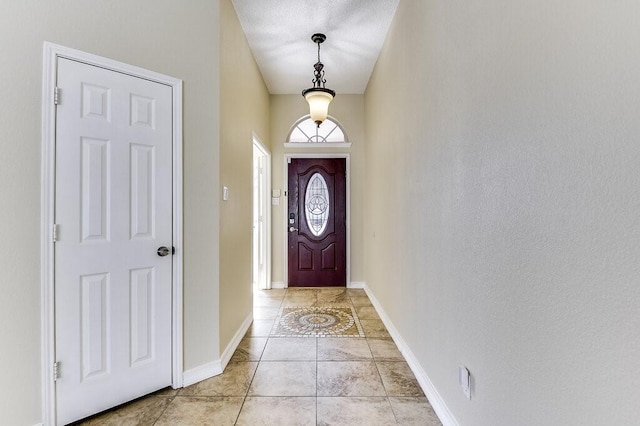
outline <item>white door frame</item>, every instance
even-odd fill
[[[271,153],[264,145],[254,131],[252,135],[253,148],[261,152],[267,159],[264,170],[264,180],[266,188],[265,194],[265,199],[258,201],[265,204],[264,231],[263,239],[264,243],[266,272],[265,270],[266,280],[266,289],[271,289],[271,205]],[[254,271],[255,260],[254,258],[252,261],[252,271]],[[252,248],[252,253],[255,253],[253,246]],[[256,241],[253,241],[253,245],[255,245]],[[253,172],[255,173],[255,168]]]
[[[284,239],[284,287],[288,288],[288,230],[289,226],[288,221],[288,198],[289,194],[288,187],[288,172],[290,159],[299,158],[312,158],[323,159],[344,158],[345,162],[346,180],[345,179],[346,191],[346,216],[345,220],[346,232],[346,287],[351,287],[350,273],[351,267],[350,241],[351,237],[350,226],[350,154],[346,153],[311,153],[307,154],[291,153],[286,153],[284,156],[284,182],[283,186],[286,196],[286,204],[283,209]]]
[[[57,66],[58,58],[66,58],[87,64],[145,79],[172,87],[173,131],[173,172],[173,244],[176,253],[172,258],[172,386],[176,388],[181,387],[183,382],[183,323],[182,302],[183,294],[182,271],[183,267],[182,242],[183,236],[182,219],[183,213],[182,188],[182,80],[109,59],[51,43],[45,41],[43,52],[42,119],[41,194],[41,344],[42,416],[44,425],[54,425],[56,419],[55,386],[53,378],[53,367],[55,360],[54,261],[54,249],[53,234],[55,206],[55,125],[56,113],[54,97],[57,78]]]

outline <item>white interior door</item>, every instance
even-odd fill
[[[254,287],[261,289],[271,289],[270,276],[270,196],[269,192],[270,172],[270,155],[262,145],[258,142],[254,140],[253,153],[253,277]]]
[[[56,386],[57,423],[66,424],[167,386],[171,384],[172,234],[172,91],[169,86],[60,57],[58,62],[57,83],[60,93],[56,114],[56,153],[55,220],[58,227],[58,237],[55,246],[55,349],[59,370]],[[169,249],[169,255],[160,256],[157,249],[163,246]]]

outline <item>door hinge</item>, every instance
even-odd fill
[[[58,224],[54,224],[53,226],[52,233],[52,238],[53,242],[57,242],[58,240],[59,230],[59,226]]]
[[[60,89],[59,87],[55,87],[54,90],[54,95],[53,97],[54,105],[59,105],[60,101]]]
[[[56,381],[60,378],[60,362],[54,362],[53,367],[53,380]]]

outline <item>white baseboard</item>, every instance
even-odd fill
[[[245,319],[240,327],[237,331],[232,339],[223,352],[221,356],[221,360],[222,370],[224,371],[232,356],[235,351],[251,325],[253,321],[253,313],[251,312]]]
[[[444,426],[460,426],[415,356],[392,322],[375,296],[365,283],[362,283],[364,289],[377,312],[397,346],[404,357],[419,383],[422,389],[432,406],[435,412]]]
[[[217,375],[222,374],[237,347],[253,321],[253,316],[251,312],[245,319],[240,327],[232,339],[223,352],[220,359],[207,363],[186,371],[183,374],[183,386],[186,387]]]
[[[282,289],[286,288],[284,282],[272,282],[271,284],[271,288],[276,289]]]
[[[223,371],[221,360],[217,360],[198,366],[192,369],[188,370],[183,373],[183,387],[186,387],[207,379],[213,377],[222,373]]]
[[[358,289],[364,289],[366,284],[363,282],[351,281],[353,282],[351,282],[347,284],[347,288]]]

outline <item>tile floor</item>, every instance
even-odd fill
[[[441,425],[412,373],[363,290],[338,288],[299,289],[278,289],[256,292],[254,302],[254,322],[241,342],[223,374],[179,390],[166,389],[80,423],[84,425],[217,425],[350,425]],[[326,306],[354,308],[366,337],[269,337],[281,307],[300,307]]]

